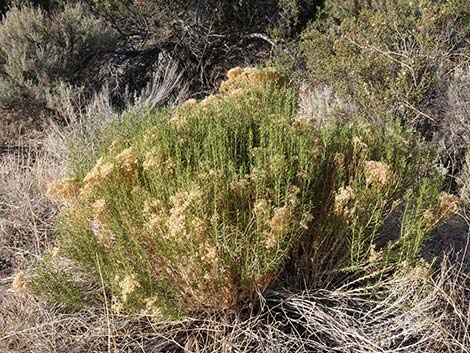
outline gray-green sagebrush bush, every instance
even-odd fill
[[[470,4],[467,0],[444,1],[416,1],[392,0],[390,1],[327,1],[325,5],[325,13],[304,32],[301,46],[307,67],[309,81],[314,87],[325,86],[330,88],[339,102],[336,111],[363,115],[370,119],[382,119],[398,117],[419,127],[421,132],[430,137],[439,126],[440,110],[434,106],[445,104],[438,99],[445,96],[446,79],[450,78],[455,68],[468,60],[469,47],[467,39],[470,33]]]
[[[30,6],[13,7],[3,16],[0,29],[0,107],[21,109],[22,107],[34,105],[41,109],[60,110],[63,99],[71,100],[78,99],[83,90],[81,71],[96,55],[114,48],[117,40],[116,34],[103,23],[98,20],[79,3],[65,5],[63,10],[47,14],[44,10]]]
[[[283,84],[283,80],[274,69],[234,69],[228,72],[229,79],[220,86],[221,94],[208,97],[201,101],[189,100],[173,113],[164,108],[140,118],[130,117],[111,127],[94,167],[69,179],[59,181],[49,189],[49,196],[65,198],[67,206],[60,218],[58,239],[61,256],[56,253],[33,270],[33,288],[64,304],[77,306],[110,299],[114,311],[154,313],[168,319],[205,309],[216,310],[226,309],[251,298],[257,292],[276,282],[294,286],[298,283],[320,286],[340,281],[345,276],[379,276],[392,268],[415,261],[429,232],[459,206],[456,198],[441,191],[443,174],[433,163],[433,152],[412,130],[394,122],[369,123],[358,117],[347,124],[326,126],[316,131],[310,118],[297,115],[297,92]],[[399,210],[401,229],[395,237],[389,237],[383,229],[386,218]]]

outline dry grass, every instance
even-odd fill
[[[0,214],[0,232],[1,256],[4,261],[9,262],[16,268],[23,268],[27,257],[39,255],[44,248],[50,246],[50,239],[49,234],[52,228],[52,218],[55,212],[55,208],[53,204],[45,199],[44,194],[47,184],[63,173],[62,167],[51,154],[40,144],[31,143],[16,149],[8,151],[5,155],[0,156],[0,168],[2,176],[2,182],[0,186],[1,203]]]
[[[466,155],[466,157],[465,164],[463,165],[459,180],[459,183],[461,187],[460,192],[461,199],[462,199],[464,203],[468,206],[470,206],[470,149],[469,149]]]
[[[15,297],[9,289],[15,272],[26,269],[31,259],[41,256],[44,249],[52,247],[53,241],[51,234],[53,227],[52,219],[57,209],[55,205],[45,199],[44,194],[47,184],[63,173],[60,162],[45,148],[43,141],[32,141],[16,149],[5,150],[4,154],[0,156],[0,168],[2,180],[0,184],[0,310],[0,336],[4,337],[11,332],[21,331],[35,320],[35,308],[21,298]],[[21,351],[29,351],[28,345],[20,339],[13,338],[6,340],[0,340],[0,351],[9,351],[13,349]]]
[[[375,286],[358,288],[353,284],[334,290],[309,290],[299,293],[291,293],[285,290],[269,291],[264,297],[260,295],[256,305],[235,311],[189,318],[179,322],[162,323],[156,318],[141,316],[117,316],[104,309],[71,313],[66,313],[58,307],[48,306],[27,299],[10,298],[10,302],[20,306],[22,319],[35,318],[30,324],[10,326],[10,331],[1,335],[0,342],[9,342],[10,352],[85,352],[228,352],[354,352],[361,353],[384,352],[470,352],[470,299],[468,295],[470,277],[462,271],[461,264],[453,264],[447,260],[442,262],[431,278],[426,280],[426,266],[418,267]]]

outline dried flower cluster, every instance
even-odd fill
[[[135,276],[131,275],[126,275],[119,283],[120,288],[123,301],[125,302],[129,299],[127,298],[134,293],[136,289],[140,287],[140,286],[139,282],[135,279]]]
[[[80,192],[81,196],[87,199],[91,199],[96,191],[100,188],[102,182],[106,181],[110,181],[112,175],[114,171],[114,164],[110,162],[105,162],[103,158],[99,158],[95,165],[85,177],[83,180],[83,186]]]
[[[383,186],[389,183],[392,179],[393,173],[391,169],[387,164],[377,161],[366,161],[365,165],[366,179],[366,183],[369,185],[376,185]]]
[[[343,214],[348,208],[349,203],[354,200],[355,196],[355,194],[352,188],[348,186],[347,187],[343,187],[339,189],[335,196],[335,211],[339,214]]]
[[[50,198],[61,199],[65,200],[70,199],[77,196],[80,190],[80,183],[76,180],[68,178],[57,181],[51,185],[49,187],[47,191],[46,196]]]
[[[447,220],[456,214],[460,209],[460,201],[458,196],[450,194],[442,191],[439,195],[438,208],[438,217],[441,222]]]
[[[260,69],[248,67],[246,68],[235,67],[228,71],[227,76],[227,80],[221,83],[220,90],[225,93],[236,92],[238,93],[231,93],[236,95],[241,92],[236,90],[260,86],[267,84],[274,84],[279,77],[277,70],[273,68],[268,68]]]
[[[135,153],[132,147],[129,147],[118,154],[117,159],[119,163],[120,167],[120,170],[122,174],[128,177],[132,177],[134,174],[136,170],[138,163],[138,161],[135,155]]]

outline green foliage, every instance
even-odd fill
[[[77,309],[98,304],[102,298],[96,289],[86,288],[90,284],[85,282],[79,283],[70,268],[66,268],[63,263],[61,263],[50,255],[48,255],[41,261],[40,266],[35,265],[34,281],[32,281],[32,290],[37,293],[48,298],[52,301],[63,305],[67,307]]]
[[[80,71],[94,56],[103,51],[110,50],[117,43],[115,34],[85,10],[83,6],[78,3],[73,5],[66,5],[63,11],[56,12],[51,15],[46,14],[42,9],[29,6],[12,7],[3,18],[0,27],[0,71],[2,75],[0,81],[0,106],[21,108],[21,106],[35,104],[42,107],[54,110],[59,109],[63,99],[72,100],[81,94]]]
[[[276,279],[320,284],[337,276],[338,271],[360,271],[365,268],[377,269],[405,261],[414,261],[427,234],[445,216],[439,205],[442,177],[431,163],[433,156],[424,143],[409,129],[392,122],[370,123],[356,117],[350,124],[325,126],[317,131],[308,118],[296,116],[297,97],[296,90],[285,87],[272,69],[257,70],[236,68],[228,72],[229,80],[221,85],[222,95],[208,97],[200,102],[189,100],[172,115],[169,110],[161,110],[136,120],[131,116],[109,129],[115,141],[106,146],[96,164],[82,179],[60,181],[50,189],[49,195],[68,197],[69,207],[60,219],[59,246],[95,286],[103,286],[112,299],[114,311],[149,312],[171,319],[201,309],[220,310],[252,297],[255,291],[264,289]],[[383,238],[382,227],[386,218],[403,206],[404,231],[395,239]],[[433,217],[422,217],[419,229],[413,229],[413,222],[425,213]]]
[[[464,43],[462,39],[469,34],[470,10],[468,1],[449,1],[445,2],[392,0],[393,1],[327,1],[326,6],[326,19],[317,21],[303,36],[302,48],[307,65],[310,83],[314,86],[321,85],[330,86],[348,110],[371,118],[382,119],[392,116],[402,117],[406,121],[430,126],[431,122],[424,112],[431,99],[435,96],[438,83],[464,56]]]

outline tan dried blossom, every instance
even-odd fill
[[[220,90],[225,93],[228,93],[237,89],[244,88],[260,86],[269,83],[271,84],[275,82],[276,78],[278,77],[278,73],[276,69],[272,68],[259,69],[250,67],[242,68],[237,67],[229,71],[227,74],[228,79],[221,83]]]
[[[102,198],[97,200],[92,204],[92,208],[93,218],[102,226],[106,221],[107,208],[106,201]]]
[[[106,163],[103,163],[100,168],[99,170],[99,174],[101,178],[108,181],[111,179],[113,171],[114,171],[114,164],[110,162]]]
[[[16,274],[13,280],[12,285],[11,287],[15,294],[20,295],[24,295],[27,291],[29,286],[29,282],[25,273],[21,271]]]
[[[345,162],[345,155],[342,153],[335,153],[334,157],[334,161],[335,165],[339,168],[343,167]]]
[[[158,318],[163,318],[163,316],[160,310],[157,305],[159,301],[157,296],[153,296],[145,299],[145,308],[144,308],[140,311],[141,315],[152,316]]]
[[[94,186],[99,183],[100,169],[103,164],[104,164],[104,160],[101,156],[96,162],[94,166],[87,174],[84,178],[83,183],[91,185],[89,186]]]
[[[400,207],[401,202],[402,204],[401,200],[397,199],[393,201],[391,207],[391,211],[395,210],[399,205]]]
[[[202,255],[201,258],[202,261],[209,263],[213,265],[216,265],[218,261],[218,252],[217,248],[206,243],[201,246],[199,250]]]
[[[291,208],[296,206],[299,202],[299,195],[301,191],[299,187],[295,185],[289,188],[289,194],[287,195],[286,202]]]
[[[151,214],[148,221],[144,226],[147,231],[151,233],[155,233],[156,232],[162,235],[168,234],[167,233],[166,222],[166,218],[161,214]]]
[[[353,139],[353,156],[352,161],[356,161],[355,162],[351,162],[350,166],[349,166],[351,174],[355,175],[358,171],[354,169],[359,165],[360,165],[359,161],[365,161],[367,158],[369,153],[369,149],[367,144],[360,138],[356,136]]]
[[[260,85],[264,82],[263,78],[264,78],[263,72],[254,68],[246,68],[245,72],[244,73],[247,78],[246,83],[247,85],[251,85],[250,84],[255,86]]]
[[[201,198],[203,194],[199,188],[193,188],[192,190],[185,192],[181,192],[174,195],[170,197],[170,201],[173,207],[169,210],[169,216],[166,222],[166,226],[168,230],[168,233],[171,238],[178,239],[185,238],[189,237],[186,224],[186,210],[193,201]]]
[[[420,260],[414,267],[414,271],[411,278],[417,281],[424,282],[428,280],[430,273],[431,267],[429,263],[424,260]]]
[[[295,117],[293,122],[294,126],[301,127],[309,127],[313,126],[313,119],[312,117],[301,115],[303,116],[299,116]]]
[[[132,176],[134,173],[136,169],[138,164],[138,160],[135,155],[135,153],[132,147],[129,147],[118,154],[117,158],[119,161],[120,165],[120,169],[123,174],[127,176]]]
[[[198,103],[196,99],[188,99],[181,105],[179,109],[182,110],[187,111],[194,112]]]
[[[356,153],[361,150],[368,150],[368,146],[367,145],[360,137],[356,136],[354,137],[353,138],[353,146],[354,150]]]
[[[378,251],[376,249],[375,243],[374,245],[373,243],[369,249],[369,256],[368,261],[372,263],[381,260],[383,257],[383,252],[382,250]]]
[[[227,72],[227,76],[229,80],[234,80],[242,74],[243,70],[242,68],[238,67],[234,67]]]
[[[435,225],[439,223],[438,217],[434,215],[434,214],[431,210],[427,210],[423,213],[422,218],[422,220],[427,229],[431,230],[432,229],[436,226]]]
[[[165,224],[168,230],[168,234],[171,238],[175,239],[188,238],[189,236],[186,227],[186,217],[183,208],[178,207],[174,207],[170,209],[170,213],[168,218]]]
[[[84,198],[84,199],[88,200],[92,199],[96,190],[95,186],[93,184],[87,183],[88,184],[84,184],[79,193],[80,197]]]
[[[119,282],[119,286],[121,290],[122,297],[124,302],[126,302],[129,295],[131,295],[134,291],[140,287],[140,283],[136,280],[134,275],[127,275]]]
[[[114,169],[114,165],[109,162],[105,163],[103,158],[99,158],[94,166],[85,177],[83,180],[84,184],[79,194],[87,199],[92,197],[95,192],[99,189],[100,183],[104,180],[110,180]]]
[[[290,210],[286,207],[279,207],[281,208],[276,208],[273,213],[273,215],[270,222],[270,227],[272,232],[275,233],[284,233],[288,231],[292,216]]]
[[[67,218],[74,222],[80,219],[80,217],[82,213],[80,209],[81,208],[76,207],[76,205],[72,205],[68,207],[61,209],[59,214],[60,216],[60,218]]]
[[[230,97],[237,98],[239,98],[246,94],[246,90],[242,88],[236,88],[238,89],[233,89],[233,90],[229,92]]]
[[[172,159],[168,159],[165,163],[167,172],[172,174],[173,173],[175,172],[176,168],[176,164]]]
[[[118,140],[114,140],[110,145],[108,149],[108,152],[112,155],[116,154],[118,152],[119,144],[120,144]]]
[[[49,187],[45,195],[50,198],[61,199],[70,199],[77,196],[80,191],[80,183],[76,180],[69,178],[63,179],[55,182],[51,185]]]
[[[156,170],[160,167],[160,163],[158,159],[155,155],[155,154],[151,152],[147,152],[143,163],[143,169],[146,171],[152,170]]]
[[[174,116],[168,120],[168,125],[173,126],[175,127],[178,132],[183,132],[186,126],[186,118],[178,112],[176,112]]]
[[[227,93],[235,89],[234,84],[235,83],[231,80],[228,80],[221,82],[220,87],[220,91],[226,93]]]
[[[265,76],[267,81],[271,83],[274,83],[277,78],[278,80],[279,74],[279,73],[277,70],[277,69],[270,67],[263,69],[263,72]]]
[[[335,196],[335,210],[338,214],[342,214],[350,201],[354,200],[355,196],[355,194],[352,188],[348,186],[346,187],[341,187],[338,191]]]
[[[92,220],[91,223],[91,229],[97,240],[98,244],[99,244],[105,247],[109,247],[113,245],[115,241],[115,237],[111,230],[104,226],[96,220]]]
[[[460,201],[458,196],[450,194],[445,192],[441,192],[438,199],[439,205],[439,217],[440,221],[444,221],[449,219],[457,213],[460,209]]]
[[[203,239],[205,236],[207,229],[206,223],[200,218],[199,217],[195,217],[191,222],[192,229],[194,233],[195,236],[199,239]]]
[[[393,176],[393,173],[390,167],[386,164],[382,162],[376,161],[366,161],[365,165],[366,179],[366,183],[369,185],[378,185],[383,186],[389,183]]]
[[[149,217],[157,211],[161,209],[162,205],[162,201],[158,199],[150,199],[152,200],[147,200],[144,202],[143,213],[144,216]]]
[[[310,227],[314,219],[313,215],[312,214],[308,214],[304,216],[300,222],[300,227],[305,230],[308,230]]]
[[[269,159],[271,169],[274,170],[282,170],[285,166],[285,158],[283,155],[279,154],[274,154],[270,156],[270,161]]]
[[[209,95],[199,103],[199,105],[203,111],[218,109],[219,107],[220,98],[216,96],[212,95]]]
[[[279,241],[279,236],[273,232],[266,232],[264,235],[264,240],[263,238],[265,248],[268,250],[270,250],[276,247]]]
[[[247,179],[247,178],[243,178],[233,182],[231,186],[233,191],[239,195],[243,195],[247,193],[249,191],[250,187],[250,180]]]
[[[121,314],[124,310],[124,305],[120,299],[114,296],[113,295],[111,309],[114,313],[119,314]]]
[[[148,146],[152,145],[157,138],[158,134],[158,129],[155,127],[153,127],[145,134],[143,140],[143,144],[144,146]]]
[[[255,202],[253,210],[255,214],[263,216],[267,216],[269,213],[269,205],[266,199],[260,199]]]

